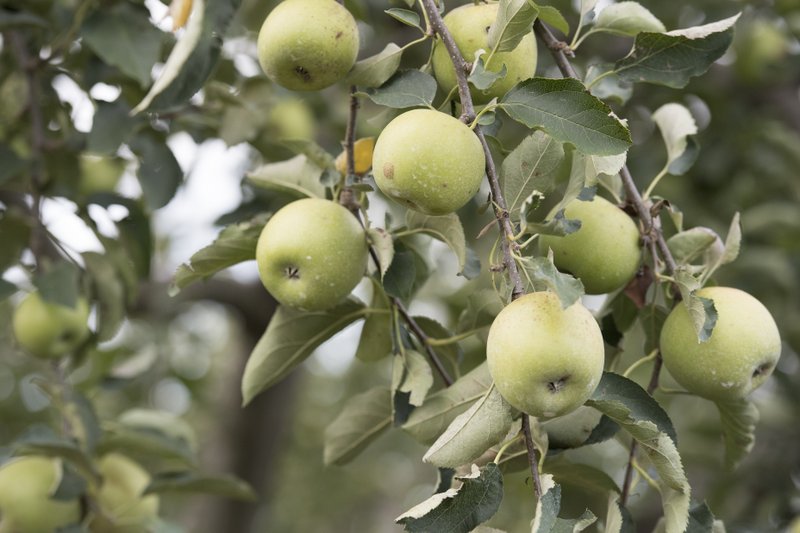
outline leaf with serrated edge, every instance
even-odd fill
[[[323,170],[304,155],[298,155],[286,161],[265,164],[247,174],[247,182],[255,187],[270,190],[275,190],[293,195],[299,198],[312,197],[325,198],[325,188],[320,179]]]
[[[302,362],[319,346],[328,339],[365,314],[365,308],[363,304],[353,299],[349,299],[332,308],[324,311],[305,311],[279,305],[264,334],[254,348],[246,364],[242,381],[243,404],[247,405],[256,395],[273,385],[284,377],[296,366]]]
[[[387,387],[379,386],[351,397],[339,414],[325,429],[324,460],[325,465],[335,464],[340,465],[347,463],[359,454],[363,449],[385,430],[390,427],[392,419],[392,409],[391,392]]]
[[[633,36],[643,31],[660,33],[667,32],[662,22],[643,6],[637,2],[625,1],[609,5],[598,14],[593,29],[629,36]]]
[[[485,396],[472,405],[467,411],[456,417],[446,430],[428,450],[422,460],[440,467],[457,467],[472,462],[483,454],[487,449],[496,444],[507,434],[512,424],[512,409],[502,397],[495,387],[491,387]]]
[[[557,172],[564,158],[564,152],[563,145],[542,131],[537,131],[523,139],[517,147],[506,157],[501,166],[500,170],[503,186],[503,192],[507,202],[509,213],[514,220],[518,220],[520,208],[524,200],[537,190],[546,194],[556,186]]]
[[[396,73],[379,88],[369,88],[364,94],[377,104],[393,108],[426,107],[431,105],[435,96],[437,88],[436,80],[432,76],[418,70],[404,70]]]
[[[703,227],[695,227],[673,235],[667,240],[667,244],[677,264],[682,265],[691,264],[691,262],[700,257],[717,242],[722,248],[722,242],[719,236],[714,231],[709,228]]]
[[[382,280],[394,257],[394,245],[392,235],[384,229],[380,228],[370,228],[367,232],[367,236],[369,241],[376,253],[380,267],[380,276]]]
[[[580,517],[571,519],[557,518],[553,527],[550,531],[550,533],[578,533],[587,529],[597,521],[597,517],[589,510],[587,508]]]
[[[395,356],[395,361],[401,365],[403,370],[400,382],[396,387],[397,391],[409,393],[409,402],[411,405],[418,406],[422,405],[428,392],[433,385],[433,375],[430,365],[425,357],[417,351],[411,350],[407,350],[401,355]]]
[[[457,214],[453,213],[442,216],[430,216],[409,209],[406,214],[406,224],[409,230],[417,230],[445,243],[455,253],[458,260],[459,270],[463,272],[466,261],[466,240],[462,224]]]
[[[652,118],[660,130],[666,146],[668,155],[666,167],[681,157],[687,148],[689,142],[688,138],[697,134],[698,129],[694,119],[691,113],[685,106],[675,103],[669,103],[662,106],[653,113]]]
[[[585,156],[584,160],[585,170],[585,186],[589,187],[597,184],[599,175],[616,176],[625,164],[627,157],[627,153],[617,155],[609,156],[599,156],[593,155],[589,156]]]
[[[738,257],[741,245],[741,235],[740,215],[737,211],[733,216],[725,241],[724,246],[718,253],[708,260],[707,267],[702,279],[703,284],[708,280],[719,267],[732,262]]]
[[[556,484],[552,475],[548,474],[540,474],[540,484],[542,493],[540,497],[537,501],[534,518],[531,524],[531,533],[549,533],[555,524],[560,509],[561,501],[561,490],[560,486]]]
[[[379,87],[395,74],[400,64],[402,57],[403,49],[394,43],[389,43],[382,51],[377,54],[358,61],[348,75],[346,79],[347,84],[371,88]]]
[[[417,533],[433,531],[440,533],[467,533],[473,530],[476,526],[492,517],[499,507],[503,494],[503,482],[502,475],[496,464],[490,463],[481,469],[472,464],[472,474],[455,477],[464,483],[458,488],[435,494],[427,500],[419,504],[394,520],[405,526],[406,531]]]
[[[712,335],[718,316],[716,308],[712,300],[707,298],[696,296],[696,291],[700,289],[702,285],[687,269],[685,266],[680,266],[676,271],[674,275],[675,281],[681,294],[682,300],[681,305],[685,305],[693,324],[699,342],[707,341]]]
[[[402,427],[406,431],[419,441],[426,444],[432,444],[435,440],[455,418],[486,393],[492,383],[487,364],[483,363],[459,379],[451,386],[429,396],[422,406],[415,409]]]
[[[573,276],[558,271],[550,257],[525,257],[521,264],[527,281],[529,281],[534,290],[550,290],[558,296],[563,308],[567,308],[577,302],[584,293],[584,288],[582,282]]]
[[[747,398],[723,402],[715,402],[720,414],[725,445],[725,462],[728,469],[734,469],[751,451],[755,442],[755,430],[759,417],[759,412],[754,403]]]
[[[599,155],[613,155],[624,153],[632,143],[629,131],[613,114],[610,108],[603,102],[590,94],[579,80],[568,78],[559,79],[533,78],[518,84],[507,93],[500,102],[499,106],[513,118],[531,128],[540,128],[559,141],[572,143],[577,149],[586,154]]]
[[[391,8],[383,11],[388,15],[404,24],[417,28],[424,33],[424,29],[420,25],[420,17],[416,12],[399,8]]]
[[[514,50],[525,35],[530,34],[532,25],[538,14],[538,8],[528,0],[500,0],[496,18],[489,28],[488,37],[488,44],[493,53],[500,52],[506,52]]]

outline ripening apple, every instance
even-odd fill
[[[260,30],[257,43],[259,61],[264,71],[271,80],[288,89],[299,91],[311,91],[323,89],[343,79],[355,63],[359,48],[359,37],[356,23],[349,11],[335,0],[285,0],[269,13]]]
[[[738,289],[726,287],[707,287],[696,292],[697,296],[710,299],[714,302],[718,317],[710,339],[704,342],[699,341],[687,308],[682,304],[677,305],[666,319],[660,335],[660,346],[664,364],[675,379],[690,392],[711,400],[732,400],[745,397],[762,384],[772,373],[781,354],[781,341],[777,326],[772,316],[763,304],[747,293]]]
[[[78,500],[56,500],[52,498],[62,479],[63,468],[61,459],[39,456],[22,456],[11,460],[0,467],[0,531],[18,533],[50,533],[65,526],[78,524],[81,516],[81,508]]]
[[[99,459],[98,466],[102,481],[94,496],[100,511],[92,517],[89,528],[92,533],[146,533],[158,514],[159,496],[151,494],[143,497],[142,493],[150,482],[150,476],[143,468],[130,459],[118,453],[110,453]]]
[[[579,301],[564,310],[559,299],[553,292],[542,291],[524,295],[505,307],[494,320],[490,328],[487,341],[487,359],[490,373],[501,395],[514,407],[532,416],[551,418],[563,415],[575,410],[587,400],[600,382],[605,360],[602,333],[592,314]]]
[[[54,303],[45,301],[38,292],[32,292],[23,299],[14,311],[12,322],[14,335],[19,345],[30,354],[43,358],[56,358],[64,355],[78,347],[89,335],[88,323],[89,305],[85,298],[79,297],[75,308],[71,308]]]
[[[380,134],[374,148],[372,164],[376,184],[384,194],[401,204],[429,215],[444,215],[455,211],[467,203],[479,190],[484,175],[485,157],[481,143],[471,129],[460,121],[447,114],[432,110],[418,110],[406,111],[391,121]]]
[[[553,249],[553,263],[561,270],[568,271],[582,281],[587,294],[601,294],[611,292],[625,286],[635,275],[639,267],[641,259],[640,233],[637,226],[629,216],[615,205],[601,197],[596,196],[590,201],[573,200],[565,207],[565,216],[569,219],[577,219],[581,221],[580,230],[562,237],[554,236],[541,236],[539,243],[540,251],[546,255],[548,248]]]
[[[315,198],[307,198],[292,202],[276,212],[264,227],[257,243],[256,256],[260,278],[266,288],[274,298],[284,305],[307,310],[323,310],[334,306],[348,295],[363,277],[368,259],[368,247],[365,233],[358,221],[346,208],[332,201]]]
[[[533,33],[529,32],[512,51],[504,52],[497,52],[489,59],[490,48],[488,42],[489,29],[497,16],[499,3],[490,4],[468,4],[452,10],[444,18],[445,24],[450,31],[456,44],[466,61],[472,62],[477,51],[481,49],[487,51],[482,60],[489,62],[485,66],[488,71],[500,72],[505,64],[507,72],[504,78],[496,80],[492,86],[483,91],[471,86],[471,94],[475,104],[485,104],[493,98],[502,96],[518,83],[534,76],[537,63],[537,46]],[[454,66],[442,40],[438,38],[434,46],[432,62],[435,76],[441,88],[446,92],[450,92],[457,84]]]

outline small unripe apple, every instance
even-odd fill
[[[334,306],[348,295],[363,277],[368,259],[368,248],[365,232],[355,217],[344,207],[329,200],[308,198],[295,201],[285,206],[275,213],[263,229],[257,244],[256,257],[260,278],[271,295],[283,305],[309,310],[323,310]]]
[[[492,4],[468,4],[452,10],[444,17],[444,21],[464,59],[469,62],[474,61],[474,55],[480,48],[487,52],[481,57],[488,62],[485,66],[488,71],[499,72],[505,64],[507,72],[504,78],[496,80],[492,86],[484,91],[471,86],[471,94],[475,104],[485,104],[493,98],[502,96],[518,83],[534,76],[537,63],[537,46],[532,31],[525,35],[514,50],[496,53],[490,59],[488,55],[491,51],[488,42],[489,29],[497,16],[499,3]],[[457,84],[454,66],[442,40],[438,38],[434,46],[432,61],[435,76],[441,88],[446,92],[450,92]]]
[[[413,110],[401,114],[389,123],[380,134],[374,148],[372,166],[377,185],[384,194],[401,204],[429,215],[444,215],[455,211],[467,203],[479,190],[484,174],[485,156],[480,142],[474,133],[463,123],[447,114],[432,110]]]
[[[267,76],[282,87],[298,91],[314,91],[330,86],[343,78],[355,63],[359,48],[359,37],[356,22],[348,10],[334,0],[285,0],[271,11],[262,25],[257,42],[259,62]]]
[[[602,333],[592,314],[579,301],[563,310],[560,300],[554,293],[544,291],[524,295],[505,307],[494,320],[490,328],[487,341],[487,359],[490,373],[499,392],[512,406],[532,416],[548,418],[560,416],[575,410],[587,400],[600,382],[605,360]]]
[[[571,200],[565,208],[565,216],[569,219],[577,219],[582,222],[579,230],[563,237],[553,236],[541,236],[539,243],[540,251],[544,254],[552,248],[554,264],[561,270],[568,271],[582,281],[587,294],[601,294],[611,292],[625,286],[637,272],[641,259],[640,235],[637,226],[629,216],[615,205],[596,195],[592,201]]]
[[[133,461],[118,453],[109,453],[99,460],[98,467],[103,480],[96,491],[95,498],[100,510],[91,520],[90,529],[92,533],[145,533],[150,530],[149,526],[158,515],[159,499],[157,495],[141,495],[150,482],[150,476],[143,468]]]
[[[79,500],[60,501],[52,498],[59,486],[62,476],[62,463],[60,459],[38,456],[24,456],[11,460],[0,467],[0,530],[16,533],[51,533],[57,529],[70,525],[79,524],[81,513]]]
[[[37,291],[26,296],[19,304],[14,312],[12,321],[14,334],[19,345],[32,355],[44,358],[56,358],[64,355],[78,347],[89,335],[88,323],[89,305],[85,298],[79,297],[75,309],[45,301]]]
[[[85,195],[90,195],[95,193],[110,192],[114,191],[125,169],[126,163],[124,159],[116,157],[107,157],[91,155],[83,155],[80,159],[80,170],[81,174],[79,184],[79,191]]]
[[[708,341],[699,341],[687,308],[682,304],[677,305],[666,319],[660,335],[660,347],[664,364],[675,379],[690,392],[711,400],[729,400],[745,397],[762,384],[772,374],[781,352],[780,334],[772,316],[763,304],[747,293],[738,289],[726,287],[707,287],[696,292],[697,296],[713,300],[718,315],[716,324]]]

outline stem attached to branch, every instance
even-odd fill
[[[411,315],[399,299],[395,297],[391,297],[391,301],[400,314],[404,321],[412,332],[422,345],[431,362],[436,369],[446,386],[450,386],[454,382],[447,371],[430,343],[430,339]]]

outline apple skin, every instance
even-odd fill
[[[581,229],[563,237],[544,235],[540,237],[539,246],[541,253],[546,254],[549,248],[553,250],[553,262],[561,270],[568,271],[582,281],[587,294],[602,294],[614,291],[626,285],[635,276],[641,261],[640,233],[637,226],[629,216],[615,205],[601,197],[596,196],[590,201],[573,200],[565,207],[565,214],[568,219],[577,219],[581,221]]]
[[[0,467],[0,531],[8,531],[16,533],[51,533],[57,529],[80,522],[81,508],[78,500],[70,501],[55,500],[51,498],[59,486],[62,474],[62,464],[60,459],[38,456],[25,456],[13,459]]]
[[[492,98],[501,97],[519,82],[534,77],[537,64],[537,43],[531,31],[520,42],[514,50],[496,53],[490,60],[487,70],[495,72],[500,71],[505,63],[508,72],[505,77],[496,81],[492,86],[485,90],[479,90],[472,86],[470,91],[474,103],[478,105],[488,103]],[[473,62],[476,50],[485,49],[484,62],[490,50],[488,43],[488,29],[496,18],[499,4],[469,4],[453,9],[443,18],[466,62]],[[457,85],[455,70],[442,39],[437,39],[434,46],[432,61],[434,73],[438,83],[442,90],[448,93]]]
[[[124,159],[116,157],[106,157],[90,155],[83,155],[79,162],[81,174],[79,185],[79,192],[87,196],[95,193],[110,192],[114,191],[119,182],[122,175],[125,170],[126,162]]]
[[[550,418],[564,415],[575,410],[587,400],[600,382],[605,360],[603,340],[599,326],[590,312],[579,301],[564,310],[558,298],[554,293],[544,291],[524,295],[505,307],[495,319],[490,328],[487,341],[487,359],[490,373],[501,395],[514,407],[532,416]]]
[[[43,358],[58,358],[75,349],[87,338],[90,332],[88,328],[89,305],[85,298],[79,297],[75,309],[44,301],[38,292],[32,292],[21,301],[14,312],[12,321],[14,334],[19,345],[30,354]]]
[[[702,343],[698,341],[689,313],[685,305],[679,304],[671,312],[665,322],[660,335],[660,346],[664,364],[676,381],[690,392],[711,400],[734,400],[745,397],[762,384],[770,376],[776,365],[781,353],[780,335],[775,321],[764,305],[746,292],[731,287],[708,287],[697,291],[696,296],[712,299],[719,316],[710,339]]]
[[[465,124],[447,114],[432,110],[419,109],[403,113],[391,121],[380,134],[375,145],[372,164],[374,177],[380,190],[390,198],[401,204],[426,214],[435,216],[444,215],[455,211],[467,203],[478,191],[484,176],[485,156],[479,140]]]
[[[359,36],[356,22],[348,10],[334,0],[285,0],[273,9],[265,20],[259,33],[257,44],[259,62],[267,76],[276,83],[288,89],[298,91],[313,91],[323,89],[343,79],[355,63],[359,48]]]
[[[357,220],[346,208],[332,201],[314,198],[308,198],[295,201],[285,206],[275,213],[263,229],[257,244],[256,257],[260,277],[262,282],[271,295],[283,305],[308,310],[323,310],[334,306],[348,295],[363,277],[367,265],[368,249],[365,232]]]
[[[99,471],[102,477],[102,484],[97,488],[94,496],[101,511],[92,518],[89,528],[92,533],[147,533],[149,524],[158,516],[159,498],[156,494],[142,497],[142,493],[150,482],[150,476],[143,468],[133,461],[118,453],[108,453],[98,461]]]

